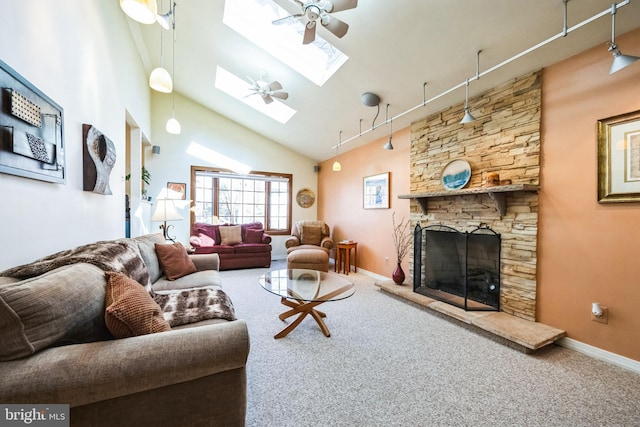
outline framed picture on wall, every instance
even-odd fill
[[[390,171],[383,173],[363,178],[363,193],[364,209],[385,209],[389,208],[390,195],[389,186]]]
[[[186,183],[168,182],[167,185],[167,190],[168,196],[167,198],[171,199],[186,200]]]
[[[628,202],[640,202],[640,111],[633,112],[604,119],[598,121],[597,131],[598,135],[598,202],[603,203]]]

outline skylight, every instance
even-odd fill
[[[308,45],[302,44],[305,26],[297,19],[292,19],[280,25],[274,25],[271,21],[289,16],[289,13],[271,0],[226,0],[225,5],[223,23],[298,72],[319,86],[323,85],[348,59],[342,52],[325,40],[317,32],[314,42]]]
[[[265,104],[260,95],[252,95],[250,89],[250,83],[222,68],[219,65],[216,72],[215,87],[279,122],[285,124],[297,112],[275,98],[271,104]]]

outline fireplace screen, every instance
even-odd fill
[[[413,279],[415,292],[440,300],[470,311],[474,310],[499,311],[500,299],[500,252],[501,242],[500,235],[487,227],[481,227],[469,233],[463,233],[447,226],[431,226],[423,228],[418,224],[415,229],[414,240],[414,270]]]

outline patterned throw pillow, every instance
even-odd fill
[[[231,246],[242,242],[241,231],[241,225],[236,225],[234,226],[220,226],[219,229],[221,237],[221,244]]]
[[[160,265],[167,279],[173,280],[198,271],[195,265],[188,255],[184,247],[181,243],[177,242],[173,244],[154,244]]]
[[[169,324],[164,318],[160,306],[153,300],[144,287],[135,281],[120,273],[114,272],[104,272],[108,280],[106,291],[106,299],[105,322],[108,329],[115,338],[124,338],[160,332],[171,331]]]
[[[315,226],[303,225],[301,233],[301,243],[304,245],[320,245],[322,237],[322,226]]]

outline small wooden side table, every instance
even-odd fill
[[[357,272],[357,242],[349,241],[344,241],[336,243],[336,261],[334,267],[334,271],[343,273],[347,275],[349,274],[351,267],[351,251],[353,248],[354,254],[354,272]]]

